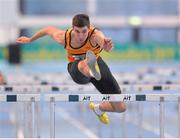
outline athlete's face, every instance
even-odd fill
[[[85,41],[88,36],[88,34],[89,28],[86,26],[82,27],[78,27],[74,26],[73,28],[74,36],[77,42],[82,43]]]

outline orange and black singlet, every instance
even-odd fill
[[[72,28],[68,29],[65,34],[65,48],[67,52],[67,57],[69,62],[72,62],[76,60],[75,57],[78,56],[85,56],[85,55],[88,50],[92,50],[98,58],[99,53],[103,50],[102,49],[98,44],[95,46],[92,45],[90,41],[90,38],[93,33],[94,32],[96,28],[91,26],[89,29],[89,31],[88,36],[83,45],[77,48],[73,48],[71,45],[71,38]]]

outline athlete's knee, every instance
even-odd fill
[[[85,61],[80,61],[78,64],[78,70],[83,74],[86,76],[91,76],[89,74],[89,70],[87,65]]]
[[[123,102],[111,102],[112,108],[113,106],[114,111],[121,113],[121,112],[125,112],[127,108],[126,109],[126,104]]]
[[[120,112],[125,112],[127,108],[125,103],[123,102],[119,102],[121,103],[120,106]]]
[[[84,61],[80,61],[78,64],[78,69],[79,71],[83,71],[85,66],[85,65]]]

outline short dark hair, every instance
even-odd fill
[[[89,16],[85,14],[78,14],[74,16],[72,22],[72,26],[82,27],[86,26],[89,27],[90,25],[90,23]]]

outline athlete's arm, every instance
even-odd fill
[[[63,45],[64,45],[65,40],[64,36],[65,38],[65,31],[61,30],[51,26],[47,26],[49,27],[46,27],[42,29],[37,32],[31,37],[22,36],[18,38],[17,38],[16,42],[19,43],[29,43],[34,41],[42,37],[47,35],[52,37],[54,40]]]
[[[91,38],[94,44],[97,44],[106,51],[108,52],[111,51],[113,46],[112,39],[110,38],[105,37],[105,36],[101,31],[97,30],[96,29],[94,33],[93,33]]]

